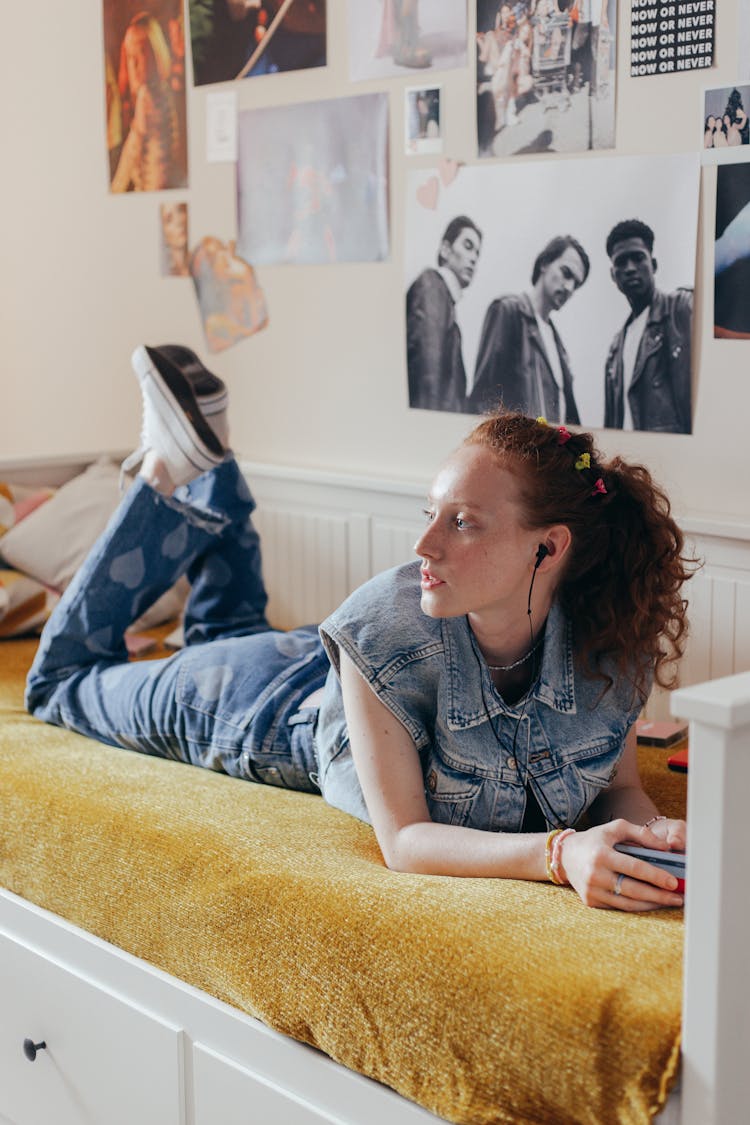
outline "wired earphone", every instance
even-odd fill
[[[533,655],[535,651],[535,644],[531,604],[533,589],[537,572],[544,559],[551,553],[549,548],[543,543],[539,543],[536,555],[527,598],[527,611],[530,633],[530,646],[529,655]],[[525,715],[533,684],[533,676],[532,682],[524,696],[520,713],[516,721],[512,744],[511,755],[515,758],[517,741],[521,723]],[[484,693],[484,686],[482,685],[482,697],[485,710],[492,729],[499,743],[500,739],[487,707],[487,703]],[[553,815],[543,794],[534,792],[536,797],[541,796],[551,815]]]

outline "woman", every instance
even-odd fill
[[[673,876],[613,848],[624,841],[660,849],[685,848],[685,824],[660,817],[638,780],[633,724],[653,681],[665,682],[668,659],[682,650],[684,621],[682,538],[647,470],[621,462],[602,463],[588,436],[514,414],[495,414],[480,424],[437,473],[415,562],[380,575],[355,592],[321,627],[277,634],[267,625],[257,537],[248,518],[254,505],[236,463],[209,425],[187,375],[168,359],[176,350],[140,348],[133,357],[144,401],[144,461],[113,522],[72,582],[45,629],[27,686],[27,706],[41,718],[116,745],[178,759],[256,781],[323,793],[327,801],[371,822],[390,868],[426,873],[519,878],[571,883],[586,904],[638,911],[682,904]],[[122,635],[126,626],[183,572],[193,586],[185,617],[186,649],[168,660],[126,664]]]
[[[721,119],[717,118],[716,123],[716,127],[714,133],[713,148],[719,148],[728,147],[728,125],[729,119],[726,113]]]
[[[187,175],[185,139],[182,132],[175,94],[172,88],[173,62],[165,36],[157,20],[147,12],[142,12],[133,17],[123,38],[119,72],[119,85],[127,131],[116,170],[111,181],[111,190],[114,194],[128,191],[154,191],[185,186]]]
[[[728,147],[741,146],[743,142],[742,131],[747,121],[747,116],[742,109],[738,108],[734,114],[726,113],[723,118],[726,129]]]

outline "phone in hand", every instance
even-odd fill
[[[614,844],[615,850],[625,854],[630,855],[648,862],[673,875],[678,879],[677,893],[683,893],[685,889],[686,871],[686,853],[670,851],[664,851],[623,843]]]

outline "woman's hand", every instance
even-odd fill
[[[655,848],[681,852],[686,850],[686,821],[659,817],[648,826],[652,834],[660,843],[645,845]]]
[[[584,904],[595,907],[620,909],[631,912],[640,912],[683,905],[683,897],[676,893],[677,881],[674,876],[641,859],[616,851],[613,845],[625,842],[663,851],[684,849],[685,822],[672,820],[657,820],[649,828],[619,819],[567,836],[561,847],[561,873],[576,890]]]

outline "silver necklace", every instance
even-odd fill
[[[508,665],[499,665],[487,664],[489,671],[497,671],[506,672],[514,669],[527,662],[533,656],[540,646],[544,638],[542,636],[525,655],[513,663]]]

